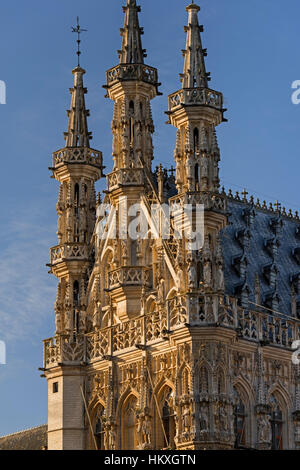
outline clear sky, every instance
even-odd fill
[[[85,84],[88,88],[87,104],[91,111],[89,126],[94,136],[92,147],[103,151],[106,166],[111,169],[111,133],[112,103],[104,97],[105,71],[118,63],[117,51],[121,43],[119,29],[123,24],[122,2],[118,0],[50,0],[11,0],[1,4],[0,27],[0,78],[7,84],[7,105],[0,105],[0,150],[1,172],[0,197],[1,208],[0,277],[0,339],[7,343],[7,366],[0,366],[0,435],[47,423],[47,387],[37,368],[42,366],[42,339],[52,336],[54,329],[53,305],[56,293],[56,279],[48,274],[49,248],[56,244],[56,219],[57,183],[50,178],[51,153],[64,146],[63,133],[67,128],[66,110],[70,104],[69,89],[72,85],[72,69],[76,64],[76,38],[70,31],[79,14],[82,26],[89,30],[83,37],[82,66],[86,68]],[[299,182],[300,105],[296,106],[291,103],[291,83],[300,79],[299,27],[300,0],[225,0],[201,0],[200,20],[204,25],[203,46],[208,49],[207,68],[212,77],[211,87],[224,93],[229,121],[218,128],[218,136],[222,155],[221,172],[223,184],[237,191],[246,187],[251,194],[271,202],[280,201],[288,208],[300,209]],[[181,51],[185,45],[184,25],[187,21],[185,0],[139,0],[143,10],[139,20],[146,31],[142,42],[148,53],[147,63],[158,68],[163,96],[153,100],[153,113],[156,126],[155,141],[155,164],[162,163],[171,167],[176,130],[166,125],[167,95],[180,87],[178,75],[184,66]]]

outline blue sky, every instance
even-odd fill
[[[0,19],[0,78],[7,84],[7,105],[0,105],[0,150],[1,172],[0,197],[1,213],[0,250],[0,338],[7,343],[7,366],[0,366],[0,435],[45,423],[47,419],[47,388],[37,369],[42,366],[42,339],[52,336],[54,328],[53,306],[56,293],[56,280],[48,274],[49,248],[56,244],[56,219],[57,183],[49,178],[48,167],[51,163],[51,153],[64,146],[63,133],[67,128],[66,110],[71,102],[68,90],[72,85],[72,69],[76,64],[76,37],[70,32],[79,14],[82,26],[89,30],[83,37],[82,65],[87,69],[85,83],[88,88],[87,103],[91,111],[89,126],[94,136],[93,147],[103,151],[106,166],[111,169],[111,133],[112,103],[104,97],[105,71],[118,62],[116,51],[120,46],[119,29],[123,24],[122,2],[118,0],[103,1],[95,0],[54,0],[50,2],[12,0],[2,3]],[[207,68],[212,77],[211,87],[224,93],[229,122],[219,127],[218,134],[222,155],[221,174],[224,185],[238,191],[245,187],[255,196],[274,202],[278,199],[288,208],[300,209],[299,180],[300,107],[291,103],[291,82],[300,79],[299,24],[300,5],[298,0],[252,0],[248,2],[237,0],[202,0],[200,18],[205,27],[202,44],[208,49]],[[171,165],[175,140],[175,129],[166,125],[167,95],[180,87],[178,75],[182,70],[183,62],[180,50],[185,47],[186,2],[182,0],[139,0],[142,7],[141,24],[145,30],[143,41],[148,53],[147,63],[158,68],[163,96],[153,100],[153,113],[156,126],[155,140],[155,164]]]

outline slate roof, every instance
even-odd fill
[[[279,311],[286,315],[292,316],[291,300],[292,286],[295,291],[297,301],[300,306],[300,221],[293,217],[283,216],[276,212],[260,209],[248,203],[228,198],[229,226],[221,232],[221,237],[225,262],[225,278],[226,294],[233,296],[238,296],[241,300],[241,292],[247,288],[250,302],[255,302],[255,290],[256,280],[258,275],[262,305]]]
[[[40,426],[13,434],[6,436],[0,437],[0,450],[45,450],[47,446],[47,425]]]

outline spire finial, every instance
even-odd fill
[[[86,109],[85,104],[85,95],[88,91],[84,86],[83,77],[86,71],[79,66],[72,71],[74,78],[74,84],[70,91],[72,96],[71,101],[71,106],[68,112],[69,121],[68,130],[65,134],[66,147],[90,147],[89,143],[92,138],[91,132],[88,131],[87,117],[89,116],[89,110]]]
[[[184,64],[184,72],[181,76],[181,80],[184,88],[195,88],[208,87],[209,74],[206,73],[205,61],[204,58],[206,55],[206,50],[202,48],[201,33],[203,31],[203,27],[199,25],[198,18],[198,12],[200,11],[200,7],[193,2],[186,7],[188,14],[188,26],[184,28],[187,34],[186,48],[183,53],[185,59]]]
[[[89,30],[85,29],[82,29],[80,26],[79,21],[79,17],[77,17],[77,23],[76,27],[72,27],[72,32],[77,34],[77,44],[78,46],[77,53],[76,53],[78,57],[78,67],[80,67],[80,58],[81,52],[80,48],[81,40],[81,34],[82,32],[86,32]]]
[[[142,47],[142,42],[141,37],[143,34],[143,29],[139,25],[139,21],[138,14],[141,10],[140,6],[137,7],[136,0],[127,0],[127,3],[123,10],[125,14],[125,18],[124,27],[120,30],[123,38],[122,43],[122,49],[118,51],[120,59],[121,64],[144,64],[144,57],[146,57],[146,51]]]

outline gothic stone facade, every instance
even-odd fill
[[[153,151],[152,136],[154,129],[150,101],[160,94],[157,70],[145,64],[138,15],[140,9],[134,0],[127,0],[119,64],[107,72],[106,96],[114,102],[112,126],[114,169],[107,177],[107,188],[103,200],[117,210],[100,214],[101,196],[95,193],[95,182],[104,176],[102,154],[90,147],[91,134],[88,130],[83,81],[84,70],[80,67],[74,68],[74,83],[65,148],[53,154],[52,176],[60,183],[58,204],[58,245],[51,249],[51,271],[59,280],[55,306],[56,335],[44,342],[44,372],[49,388],[48,449],[232,449],[236,448],[283,449],[300,449],[300,367],[292,363],[292,342],[300,338],[300,224],[298,215],[247,197],[246,191],[240,196],[220,190],[219,171],[220,154],[215,128],[225,120],[222,94],[208,87],[209,77],[205,67],[205,51],[202,47],[197,4],[188,5],[187,47],[184,51],[184,72],[181,76],[182,88],[169,96],[168,121],[178,129],[175,151],[176,176],[162,167],[152,170]],[[132,240],[123,236],[118,229],[115,237],[110,236],[114,217],[120,227],[131,220],[126,210],[121,210],[126,199],[128,209],[138,202],[149,222],[152,205],[162,203],[178,206],[204,204],[204,247],[190,251],[189,239],[177,239],[175,232],[176,213],[172,215],[170,237],[166,240],[160,235]],[[97,235],[99,225],[108,236],[100,239]]]

